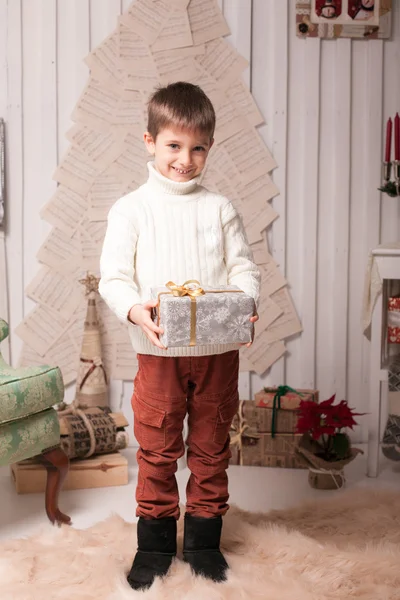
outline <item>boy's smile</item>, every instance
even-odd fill
[[[147,148],[150,154],[154,155],[155,167],[161,174],[171,180],[178,182],[183,182],[188,181],[201,174],[204,168],[208,154],[213,142],[208,135],[199,131],[195,131],[170,127],[171,128],[162,129],[158,134],[155,141],[151,135],[147,131],[144,135],[144,140]]]

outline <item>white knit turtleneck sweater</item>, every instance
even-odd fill
[[[210,192],[199,184],[199,176],[187,182],[174,182],[161,175],[150,161],[148,165],[149,179],[145,184],[117,201],[109,212],[107,230],[100,259],[101,277],[99,292],[110,308],[123,323],[127,323],[134,350],[139,353],[167,356],[185,356],[218,354],[239,348],[238,344],[179,347],[162,350],[151,344],[140,328],[128,322],[127,316],[132,306],[150,300],[150,287],[164,286],[168,280],[180,284],[189,279],[197,279],[204,286],[236,285],[259,302],[260,273],[253,260],[240,217],[230,202],[223,196]]]

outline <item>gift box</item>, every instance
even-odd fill
[[[301,401],[311,401],[317,403],[319,402],[319,390],[300,389],[296,390],[287,386],[274,387],[266,388],[255,394],[255,399],[253,412],[256,414],[250,416],[253,426],[257,427],[258,432],[268,432],[274,437],[276,433],[294,433],[296,429],[298,416],[298,410]],[[252,410],[250,407],[245,410],[250,413]]]
[[[400,297],[390,297],[388,300],[388,343],[395,344],[400,344]]]
[[[241,401],[239,410],[232,423],[230,435],[231,458],[229,462],[233,465],[276,467],[289,468],[304,468],[297,456],[296,449],[302,436],[293,432],[280,434],[273,438],[271,433],[259,431],[264,429],[267,423],[263,420],[266,415],[271,414],[272,409],[257,407],[254,401]]]
[[[250,318],[255,314],[255,306],[254,299],[243,292],[236,286],[221,286],[217,288],[208,287],[202,288],[198,281],[192,280],[179,286],[169,281],[165,287],[151,288],[151,297],[159,302],[153,313],[153,320],[164,329],[164,333],[158,337],[165,347],[198,346],[213,344],[247,343],[253,340],[254,333],[254,324],[250,322]]]
[[[275,468],[307,468],[299,460],[296,451],[302,436],[299,434],[283,434],[276,437],[272,438],[271,434],[260,434],[256,440],[244,437],[242,446],[234,445],[231,450],[232,456],[230,460],[230,464],[235,465],[272,467]]]
[[[296,405],[292,399],[288,404],[282,401],[283,409],[269,407],[269,395],[273,392],[264,390],[256,394],[256,401],[241,401],[239,410],[233,421],[230,434],[231,454],[230,464],[236,465],[293,468],[305,468],[296,451],[302,435],[296,433],[299,403],[303,398],[317,403],[319,399],[319,390],[297,390],[305,396],[300,396]],[[275,390],[274,397],[278,389],[282,394],[285,390],[283,385],[278,388],[266,388]],[[275,431],[272,431],[275,414]],[[296,406],[296,408],[286,408],[289,406]]]

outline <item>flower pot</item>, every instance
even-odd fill
[[[309,468],[309,473],[308,480],[311,487],[323,490],[340,489],[345,483],[344,467],[352,461],[358,454],[363,453],[359,448],[351,448],[349,456],[342,460],[330,462],[313,453],[315,447],[312,440],[305,434],[301,440],[296,450],[299,461]]]
[[[315,489],[326,490],[339,489],[344,486],[345,480],[344,471],[343,469],[339,470],[332,469],[325,472],[320,469],[309,467],[308,481],[311,487]]]

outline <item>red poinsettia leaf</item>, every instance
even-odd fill
[[[335,394],[328,399],[320,403],[319,406],[321,409],[322,407],[324,408],[332,406],[335,400]]]

